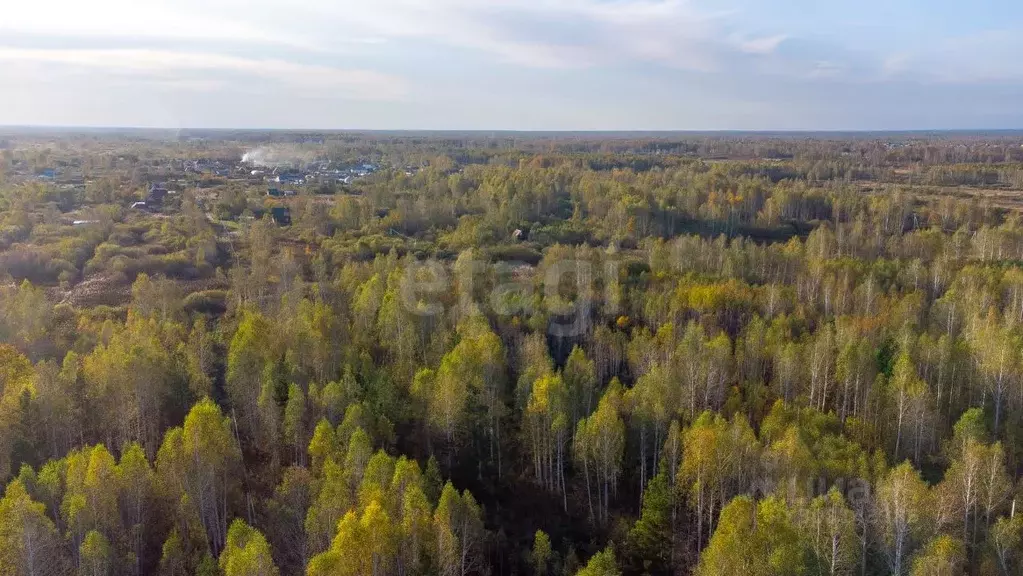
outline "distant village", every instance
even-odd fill
[[[379,166],[372,163],[345,165],[325,160],[314,161],[302,167],[286,166],[262,166],[241,160],[229,161],[221,159],[204,158],[193,160],[169,160],[166,165],[152,167],[149,174],[166,176],[168,182],[178,179],[187,181],[187,176],[212,177],[226,180],[263,181],[272,187],[309,185],[330,183],[346,185],[373,174],[379,170]],[[65,186],[85,185],[86,181],[82,167],[62,163],[54,167],[33,168],[22,162],[15,162],[11,176],[16,180],[29,181],[33,180]],[[405,174],[412,175],[417,171],[418,167],[406,167]]]
[[[266,197],[283,198],[297,196],[302,188],[315,187],[316,191],[346,187],[379,171],[381,166],[368,162],[343,163],[326,160],[317,160],[300,164],[283,162],[273,167],[243,157],[237,160],[219,158],[173,159],[144,166],[139,177],[137,199],[128,206],[131,210],[159,212],[168,197],[189,189],[204,190],[203,196],[215,198],[220,185],[241,184],[249,188],[261,186]],[[82,166],[68,162],[56,161],[53,166],[41,167],[15,162],[9,176],[13,181],[36,182],[66,190],[84,190],[90,180]],[[273,220],[281,225],[289,222],[287,207],[278,207],[272,211]],[[113,167],[136,162],[134,158],[117,157],[110,160]],[[410,176],[418,172],[418,167],[404,167],[405,173]],[[74,225],[87,224],[91,221],[74,221]]]

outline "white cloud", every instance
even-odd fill
[[[0,17],[0,46],[6,44],[4,34],[50,38],[52,46],[72,46],[58,39],[121,40],[121,45],[139,49],[174,46],[187,42],[218,45],[213,51],[276,53],[285,48],[294,62],[318,55],[344,55],[353,61],[374,53],[386,42],[427,42],[487,55],[498,62],[533,68],[587,68],[644,63],[705,72],[767,73],[801,77],[822,75],[821,59],[830,62],[826,75],[871,68],[857,77],[873,76],[882,79],[926,75],[942,81],[986,81],[1023,76],[1019,58],[1022,34],[1004,32],[928,44],[917,53],[886,59],[881,54],[868,54],[869,61],[838,58],[833,54],[796,54],[784,30],[754,30],[748,14],[706,0],[71,0],[7,1]],[[747,0],[726,0],[732,5],[742,5]],[[838,51],[849,48],[832,43]],[[778,54],[783,42],[788,50]]]
[[[722,127],[777,126],[784,114],[825,118],[827,110],[870,110],[851,97],[834,104],[848,92],[869,97],[891,87],[896,100],[927,85],[909,112],[917,113],[917,103],[932,99],[931,86],[948,91],[1003,82],[1023,83],[1023,33],[983,33],[949,41],[940,30],[925,30],[902,42],[883,47],[872,34],[834,34],[838,22],[824,11],[793,18],[794,7],[771,18],[776,3],[755,0],[0,0],[0,84],[19,88],[0,92],[0,122],[74,122],[81,116],[93,123],[236,125],[319,125],[329,117],[345,127],[455,127],[471,125],[478,127],[668,127],[705,126],[712,119]],[[765,91],[785,95],[767,110]],[[806,100],[800,107],[787,104],[796,96]],[[951,111],[959,110],[961,99],[950,100]],[[879,99],[873,107],[887,110],[888,102]]]
[[[776,48],[782,36],[737,40],[728,28],[733,12],[705,10],[688,0],[140,0],[35,0],[11,3],[0,20],[0,30],[35,35],[146,40],[196,40],[273,45],[328,52],[389,40],[420,40],[487,53],[506,63],[542,68],[587,67],[638,60],[656,62],[683,69],[708,70],[720,67],[724,53],[769,53]]]
[[[708,70],[718,68],[721,52],[741,50],[724,33],[729,13],[702,11],[686,0],[502,0],[479,1],[473,0],[377,0],[369,2],[327,4],[316,0],[304,0],[304,7],[373,34],[391,38],[425,39],[441,44],[488,52],[505,61],[520,65],[540,67],[585,67],[633,61],[650,61],[685,69]],[[762,51],[774,48],[763,44]]]
[[[751,54],[769,54],[774,52],[782,42],[789,38],[785,35],[770,36],[739,41],[738,46],[744,52]]]
[[[813,63],[813,68],[809,71],[808,76],[812,78],[837,78],[846,69],[839,63],[826,60],[821,60]]]
[[[275,84],[335,96],[361,99],[390,100],[402,98],[406,90],[401,80],[375,71],[341,69],[320,65],[294,63],[279,59],[259,59],[207,53],[196,53],[146,49],[102,49],[82,50],[12,48],[0,48],[0,65],[31,65],[60,67],[65,73],[83,69],[102,71],[108,73],[134,75],[155,80],[171,86],[186,87],[194,90],[202,87],[217,88],[224,86],[224,79],[193,77],[203,73],[230,74],[259,79]]]
[[[206,39],[292,43],[302,44],[294,40],[288,40],[273,30],[254,27],[242,18],[232,19],[217,17],[209,12],[186,10],[171,3],[149,0],[96,0],[85,2],[62,0],[34,0],[29,2],[6,2],[0,22],[0,31],[39,35],[114,38],[164,38],[185,40]]]
[[[1023,30],[1004,31],[989,31],[947,39],[930,46],[924,51],[906,56],[904,66],[938,81],[952,83],[991,83],[1023,81]]]

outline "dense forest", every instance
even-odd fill
[[[510,575],[1009,576],[1023,574],[1023,510],[1019,510],[1023,452],[1023,137],[1011,134],[795,135],[253,134],[0,134],[0,478],[0,575]],[[242,155],[257,147],[278,150],[273,165],[242,164]]]

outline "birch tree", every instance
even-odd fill
[[[217,405],[207,399],[195,405],[186,418],[183,427],[168,430],[157,456],[157,473],[164,487],[174,494],[183,494],[189,496],[179,500],[179,505],[190,509],[182,512],[199,517],[213,555],[218,557],[226,543],[228,523],[228,497],[238,486],[241,455],[233,433],[231,420],[223,415]]]
[[[907,462],[891,470],[882,480],[878,488],[875,502],[874,519],[881,550],[892,575],[904,575],[910,566],[910,560],[917,548],[927,541],[932,528],[930,512],[931,498],[928,488],[914,468]]]
[[[621,469],[625,443],[625,430],[624,423],[620,415],[622,400],[621,386],[613,380],[598,404],[596,411],[590,417],[580,420],[577,426],[573,450],[575,459],[582,469],[587,489],[587,499],[590,509],[591,518],[604,526],[610,519],[609,509],[611,498],[617,493],[617,484]]]

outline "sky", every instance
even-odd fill
[[[528,130],[878,130],[1023,128],[1023,2],[1013,0],[357,0],[0,0],[0,125],[95,126],[214,128]]]

